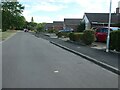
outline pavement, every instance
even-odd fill
[[[111,51],[107,53],[105,50],[106,46],[105,43],[100,43],[96,42],[98,43],[95,42],[92,46],[87,46],[81,45],[77,43],[75,43],[68,41],[70,39],[59,38],[61,39],[55,38],[51,38],[49,35],[49,37],[43,34],[40,34],[36,36],[39,37],[40,37],[50,41],[51,42],[56,45],[67,50],[79,55],[82,56],[87,59],[107,69],[115,73],[120,74],[120,72],[119,65],[120,67],[119,55],[120,53],[119,52],[115,52]]]
[[[18,32],[17,34],[12,37],[8,40],[2,43],[2,88],[19,88],[22,90],[21,88],[118,88],[118,75],[103,68],[79,56],[58,47],[52,44],[47,40],[40,38],[35,37],[35,36],[30,33],[22,32]]]

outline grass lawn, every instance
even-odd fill
[[[0,41],[2,41],[6,39],[17,32],[18,31],[13,30],[9,30],[5,32],[0,32]]]

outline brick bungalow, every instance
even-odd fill
[[[65,18],[64,21],[64,25],[65,29],[73,30],[76,31],[78,26],[79,24],[80,26],[80,22],[83,20],[79,18]]]
[[[86,29],[89,29],[93,27],[107,26],[108,26],[109,17],[109,13],[85,13],[83,19],[83,20],[85,23]],[[120,14],[112,13],[111,16],[111,25],[113,26],[119,22]]]
[[[93,27],[107,26],[108,26],[109,18],[109,13],[85,13],[83,17],[83,20],[81,21],[85,22],[85,25],[86,29],[89,29]],[[112,13],[111,16],[111,26],[113,26],[119,23],[120,23],[120,1],[118,4],[118,8],[116,8],[116,13]]]
[[[54,23],[46,23],[44,29],[46,30],[50,30],[54,29],[53,24]]]
[[[53,28],[56,30],[63,30],[64,24],[64,22],[62,21],[53,21]]]

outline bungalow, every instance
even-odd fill
[[[64,28],[69,30],[73,30],[76,31],[78,26],[79,24],[80,26],[80,22],[83,20],[79,18],[65,18],[64,21]]]
[[[54,23],[46,23],[44,27],[45,30],[50,30],[54,29],[53,24]]]
[[[85,13],[83,17],[83,22],[84,20],[86,29],[89,29],[93,27],[106,26],[108,26],[109,17],[109,13]],[[119,20],[118,19],[120,16],[120,14],[112,13],[111,16],[111,25],[113,25],[117,24]]]
[[[83,17],[83,20],[81,21],[85,22],[85,25],[86,29],[89,29],[93,27],[106,26],[108,26],[109,18],[109,13],[85,13]],[[111,25],[114,26],[116,24],[120,23],[120,2],[119,0],[118,7],[117,9],[116,7],[116,13],[112,13],[111,16]]]
[[[53,21],[53,28],[56,30],[62,30],[64,26],[64,22],[62,21]]]

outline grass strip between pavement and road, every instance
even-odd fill
[[[4,41],[5,40],[17,32],[16,30],[8,30],[4,32],[0,32],[0,41]]]

